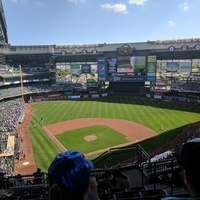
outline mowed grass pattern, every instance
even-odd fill
[[[165,133],[165,129],[171,131],[200,120],[200,107],[195,107],[190,105],[173,102],[168,102],[156,100],[126,97],[118,97],[112,98],[106,97],[100,100],[88,100],[82,101],[72,100],[49,102],[36,104],[32,104],[34,111],[34,115],[30,124],[29,129],[31,133],[31,138],[33,146],[35,158],[38,167],[40,167],[46,171],[50,163],[60,150],[58,148],[42,129],[42,126],[52,124],[63,121],[84,118],[87,113],[87,118],[105,118],[122,119],[142,124],[152,129],[159,134]],[[83,152],[90,152],[89,145],[81,145],[78,147],[72,145],[77,143],[75,141],[70,144],[70,149],[82,147],[81,148]],[[104,141],[108,146],[112,146],[111,143],[114,137],[110,141],[106,136],[106,140],[95,145],[95,147],[92,151],[98,150]],[[41,116],[45,119],[46,123],[41,120]],[[58,137],[65,137],[66,132],[64,135]],[[36,128],[32,128],[35,123]],[[164,130],[160,129],[163,125]],[[76,132],[72,131],[74,135]],[[62,138],[58,140],[63,140]]]

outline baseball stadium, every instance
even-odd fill
[[[161,40],[131,43],[100,44],[46,45],[14,46],[8,42],[7,27],[2,2],[0,1],[0,99],[1,116],[0,120],[1,144],[0,155],[1,165],[0,170],[1,188],[10,191],[9,195],[0,196],[3,199],[48,199],[48,192],[49,186],[47,174],[50,165],[57,154],[71,150],[81,151],[85,157],[94,163],[94,168],[91,175],[98,180],[107,169],[111,170],[117,168],[128,176],[132,184],[132,194],[129,188],[119,188],[112,192],[99,190],[99,199],[118,199],[122,200],[131,199],[159,199],[169,195],[191,197],[182,186],[176,186],[171,177],[179,166],[174,151],[190,138],[200,138],[200,38],[190,38],[170,40]],[[38,184],[34,184],[34,173],[39,169],[43,172],[43,181]],[[27,183],[19,186],[15,184],[20,174]]]

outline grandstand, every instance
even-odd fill
[[[18,129],[18,125],[24,121],[25,113],[24,104],[35,102],[62,100],[97,100],[104,101],[102,98],[111,97],[111,103],[113,96],[115,101],[117,97],[131,97],[153,99],[158,99],[166,101],[171,101],[199,106],[200,100],[199,96],[200,90],[200,38],[195,38],[171,40],[163,40],[124,44],[120,43],[112,44],[104,44],[45,45],[15,46],[9,43],[7,35],[7,27],[1,0],[0,3],[0,106],[1,114],[0,123],[0,156],[1,166],[0,171],[1,175],[0,180],[3,181],[3,188],[12,192],[12,194],[6,193],[5,197],[0,197],[2,199],[48,199],[48,182],[45,174],[42,185],[33,185],[33,174],[25,174],[23,177],[27,184],[19,187],[15,185],[17,178],[15,163],[21,157],[20,146],[20,141]],[[118,168],[128,175],[135,186],[130,188],[124,188],[120,191],[113,191],[109,190],[99,191],[99,198],[103,200],[106,199],[136,199],[140,200],[149,199],[159,199],[163,197],[172,195],[190,197],[185,189],[178,185],[174,185],[171,178],[178,166],[177,162],[174,156],[174,150],[178,145],[192,137],[199,137],[200,132],[199,123],[190,125],[174,140],[169,142],[167,149],[159,148],[153,157],[151,152],[155,153],[155,148],[147,152],[140,144],[118,148],[109,149],[93,160],[95,168],[91,174],[98,180],[103,171],[108,168],[111,169]]]

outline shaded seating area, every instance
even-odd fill
[[[102,191],[103,190],[98,190],[99,198],[102,200],[106,200],[117,199],[121,200],[130,199],[147,199],[152,198],[159,199],[168,195],[169,195],[165,190],[161,189],[148,189],[144,187],[132,187],[130,188],[115,188],[109,189]]]

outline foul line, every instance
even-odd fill
[[[60,146],[63,148],[61,150],[67,151],[67,149],[59,142],[49,130],[45,127],[44,128],[48,134],[50,134],[51,137],[50,137],[54,143],[56,140],[56,143],[60,145],[59,146],[57,145],[59,147]],[[55,140],[55,141],[54,142],[54,140]]]

